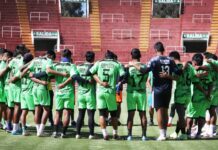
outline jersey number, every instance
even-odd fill
[[[170,67],[168,66],[161,66],[161,72],[164,72],[168,74],[169,76],[170,72]]]
[[[103,69],[103,73],[104,77],[103,82],[108,82],[109,80],[109,73],[110,69]]]

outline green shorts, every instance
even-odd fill
[[[21,101],[21,88],[16,86],[12,84],[8,86],[11,87],[9,88],[14,90],[9,90],[8,93],[13,101],[15,102],[13,103],[20,103]]]
[[[92,110],[96,109],[96,100],[95,93],[91,92],[86,92],[88,93],[84,93],[82,94],[78,93],[78,108],[81,109],[87,109]]]
[[[49,106],[50,106],[50,98],[48,90],[42,89],[37,89],[37,87],[34,87],[32,91],[34,103],[34,105]]]
[[[144,93],[135,91],[132,93],[127,92],[127,104],[128,110],[135,110],[137,109],[139,111],[145,111],[146,109],[146,94],[147,93],[143,92]]]
[[[98,92],[96,96],[97,96],[97,105],[98,109],[108,109],[108,111],[116,111],[117,109],[116,97],[116,93],[115,92],[109,93]]]
[[[0,103],[5,103],[6,105],[6,98],[4,92],[5,94],[3,86],[1,89],[0,87]]]
[[[188,104],[187,111],[187,117],[193,118],[197,118],[201,117],[205,118],[206,110],[205,104],[204,101],[200,101],[202,102],[191,102]]]
[[[32,93],[28,92],[22,92],[21,95],[21,109],[24,109],[32,111],[36,108],[35,107]]]
[[[214,92],[212,93],[211,106],[218,106],[218,92]]]
[[[55,98],[56,110],[71,109],[73,110],[74,108],[74,93],[70,93],[69,97],[64,97],[59,95],[55,95]]]
[[[10,90],[9,86],[5,86],[4,94],[6,99],[6,104],[9,108],[13,108],[14,106],[14,102],[11,96],[11,94],[9,94],[11,90]]]

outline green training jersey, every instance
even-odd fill
[[[218,91],[218,75],[217,71],[212,68],[214,67],[211,67],[210,71],[212,72],[213,78],[213,92],[218,92],[217,89]],[[216,60],[211,60],[212,65],[215,65],[213,66],[218,67],[218,61]]]
[[[190,65],[187,66],[187,67],[180,76],[175,76],[177,77],[176,84],[175,93],[174,93],[175,95],[173,96],[178,97],[183,97],[185,95],[190,97],[191,95],[191,81],[192,71],[194,70],[192,70]],[[183,68],[183,64],[177,64],[178,68],[181,69]]]
[[[90,67],[91,69],[92,64],[88,62],[85,62],[85,63],[78,65],[77,68],[79,75],[83,78],[90,81],[93,80],[93,77],[89,75],[87,75],[87,73],[89,69]],[[88,92],[95,93],[96,87],[96,85],[92,83],[93,84],[89,83],[85,83],[87,84],[81,83],[77,83],[79,84],[78,89],[78,93],[80,94],[84,94]]]
[[[142,92],[146,92],[146,84],[148,76],[148,74],[143,74],[134,67],[129,67],[128,70],[127,88],[127,92],[130,92],[131,93],[135,91]],[[146,68],[146,65],[142,64],[139,61],[138,65],[139,63],[142,68]]]
[[[24,92],[32,93],[32,90],[34,82],[29,78],[29,71],[22,79],[21,76],[21,72],[20,71],[18,72],[16,73],[18,74],[14,75],[20,78],[21,78],[21,91]]]
[[[5,76],[2,76],[0,79],[0,88],[3,89],[5,84]],[[6,64],[5,62],[1,60],[0,65],[0,70],[1,72],[4,68],[5,70]]]
[[[51,59],[44,57],[39,57],[37,58],[36,58],[32,61],[28,67],[30,71],[30,72],[37,73],[46,71],[46,68],[51,67],[52,67],[53,62],[52,61]],[[34,82],[34,87],[37,87],[37,89],[47,89],[47,86],[40,84]],[[39,80],[48,81],[48,77],[44,77]]]
[[[58,89],[58,85],[65,82],[69,77],[57,76],[55,76],[56,84],[56,95],[62,96],[64,98],[66,95],[67,97],[65,98],[68,98],[70,94],[70,93],[74,92],[74,86],[72,86],[72,83],[67,84],[64,88],[60,89]],[[62,62],[58,63],[55,63],[52,68],[53,69],[58,72],[70,74],[68,75],[72,76],[78,74],[78,72],[75,65],[70,63]]]
[[[90,71],[94,76],[94,74],[98,75],[99,79],[104,82],[107,82],[109,85],[109,87],[104,87],[97,83],[97,92],[109,92],[111,93],[116,91],[116,84],[119,76],[123,76],[125,74],[124,69],[120,63],[112,59],[104,59],[104,60],[96,62],[92,68],[91,67]]]
[[[203,73],[205,71],[201,70],[196,70],[192,67],[193,72],[192,75],[191,80],[193,84],[193,94],[192,101],[195,102],[199,102],[205,100],[206,100],[206,98],[203,92],[202,92],[197,88],[195,84],[197,84],[201,86],[203,88],[205,89],[203,90],[208,90],[209,88],[209,84],[213,83],[212,82],[212,79],[211,74],[208,74],[208,76],[204,76],[200,78],[197,78],[196,75],[197,74]]]
[[[20,69],[23,65],[23,57],[20,55],[17,56],[10,61],[9,65],[10,71],[10,75],[11,77],[15,76],[16,73],[20,71]],[[16,82],[10,84],[13,85],[18,88],[21,88],[21,80],[17,80]]]

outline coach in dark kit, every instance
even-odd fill
[[[172,79],[168,78],[172,75],[172,73],[178,74],[178,75],[182,73],[182,70],[179,70],[179,69],[175,63],[170,57],[164,56],[164,52],[165,50],[163,45],[161,42],[157,42],[154,46],[154,48],[156,52],[156,56],[152,58],[149,62],[147,66],[147,68],[141,68],[136,64],[129,64],[135,66],[142,73],[147,73],[150,71],[154,72],[153,73],[153,86],[154,96],[154,108],[156,109],[157,113],[157,117],[158,125],[160,129],[160,135],[157,140],[166,140],[166,133],[168,118],[168,109],[171,97],[172,83]]]

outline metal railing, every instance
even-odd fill
[[[193,14],[192,19],[192,23],[200,23],[198,22],[202,23],[206,23],[204,22],[210,23],[212,19],[211,14]]]
[[[49,1],[52,2],[54,2],[55,5],[57,3],[56,0],[42,0],[37,0],[38,5],[40,2],[41,1],[47,2],[46,3],[47,5]]]
[[[19,37],[21,37],[21,33],[20,29],[21,31],[20,26],[2,26],[2,37],[4,37],[4,33],[10,33],[10,37],[12,38],[15,33],[19,33]]]
[[[101,22],[104,22],[106,20],[111,20],[112,24],[115,20],[122,20],[120,21],[124,22],[124,15],[119,13],[113,13],[115,14],[111,13],[102,13],[101,16]]]
[[[122,5],[122,3],[129,3],[130,5],[131,7],[133,3],[140,3],[141,5],[141,0],[120,0],[120,5]]]
[[[112,39],[131,39],[132,37],[132,33],[133,35],[132,30],[133,29],[112,29]]]
[[[170,34],[169,30],[165,30],[155,29],[151,29],[150,32],[150,38],[158,38],[160,41],[161,38],[165,38],[169,39],[170,38]]]
[[[45,20],[49,21],[50,17],[48,12],[30,12],[30,21],[32,21],[32,19],[36,18],[34,19],[38,19],[38,21]]]
[[[0,48],[4,48],[6,49],[6,43],[0,43]],[[3,46],[4,47],[2,47],[2,46]]]
[[[184,4],[187,5],[195,6],[198,5],[203,6],[203,0],[184,0]]]

